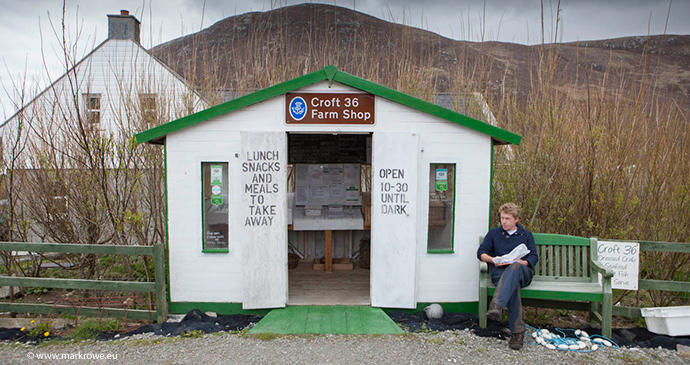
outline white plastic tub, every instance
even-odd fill
[[[676,306],[674,307],[663,307],[641,308],[641,314],[645,319],[648,330],[655,333],[672,336],[686,336],[690,335],[690,306]]]

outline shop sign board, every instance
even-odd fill
[[[360,124],[371,125],[375,123],[374,96],[371,94],[355,93],[287,93],[285,101],[286,103],[286,124]]]
[[[605,267],[614,271],[614,275],[612,279],[612,288],[626,290],[638,290],[639,282],[639,258],[640,246],[638,242],[600,241],[597,242],[597,258]],[[601,283],[601,275],[599,279]]]

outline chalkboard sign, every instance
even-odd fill
[[[322,163],[339,163],[362,164],[367,162],[366,154],[367,150],[366,139],[368,135],[364,134],[346,135],[318,134],[288,134],[288,159],[290,164],[301,163],[307,163],[311,164]]]

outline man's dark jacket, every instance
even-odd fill
[[[501,227],[491,229],[486,235],[477,252],[477,258],[481,260],[481,256],[484,252],[493,257],[506,255],[521,243],[525,244],[530,253],[521,259],[529,262],[529,266],[533,271],[538,259],[538,255],[534,239],[532,234],[529,230],[525,229],[518,223],[516,232],[510,235]]]

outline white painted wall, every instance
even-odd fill
[[[241,302],[243,282],[242,266],[243,246],[240,232],[241,202],[239,171],[240,135],[240,131],[321,132],[372,132],[375,145],[378,132],[417,133],[419,140],[417,155],[419,168],[417,190],[416,302],[464,302],[477,300],[477,279],[478,263],[476,256],[479,236],[487,232],[489,215],[491,138],[486,135],[381,98],[376,98],[376,124],[372,126],[344,125],[325,126],[303,125],[285,125],[284,120],[284,96],[279,96],[167,135],[171,289],[171,301],[176,302]],[[229,161],[229,178],[232,185],[230,200],[230,252],[226,254],[202,253],[200,184],[200,165],[202,161]],[[456,163],[456,204],[453,254],[427,254],[426,245],[428,214],[428,189],[429,163]],[[302,92],[359,92],[333,81],[331,89],[326,81],[298,90]],[[377,243],[372,239],[372,248]]]

